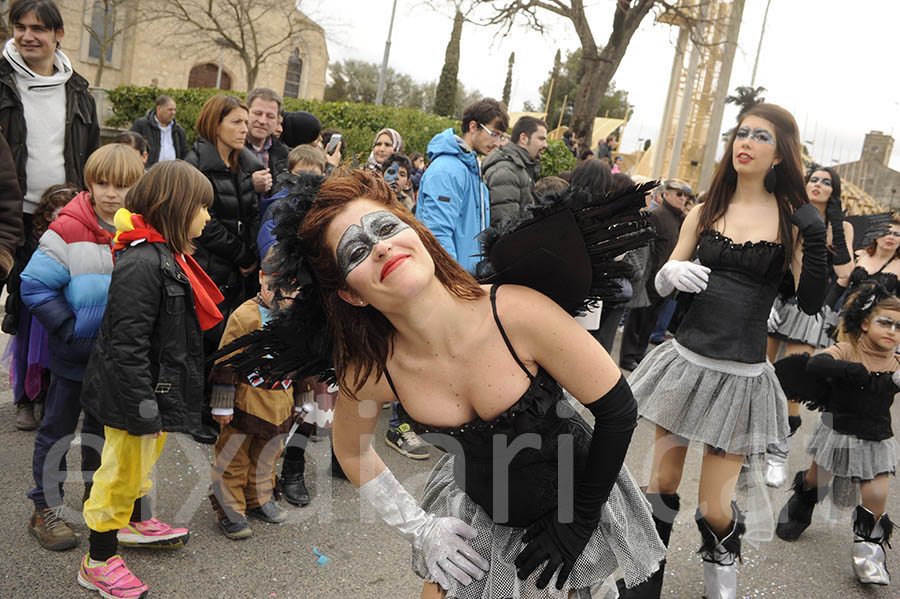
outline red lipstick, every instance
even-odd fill
[[[391,272],[397,268],[402,261],[410,256],[406,254],[401,254],[392,258],[387,262],[384,265],[381,272],[381,278],[382,282]]]

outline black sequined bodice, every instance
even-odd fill
[[[477,418],[461,426],[453,427],[428,426],[417,422],[404,413],[414,430],[428,442],[455,456],[454,477],[457,484],[498,523],[510,526],[527,526],[559,506],[559,463],[572,467],[572,475],[585,467],[591,436],[590,428],[565,399],[561,386],[541,368],[527,390],[509,409],[490,421]]]
[[[694,296],[676,334],[677,341],[685,347],[699,354],[710,358],[748,363],[764,362],[766,358],[767,319],[784,272],[785,248],[781,244],[765,241],[736,244],[729,238],[716,231],[706,230],[700,234],[697,256],[701,264],[711,268],[707,288]]]

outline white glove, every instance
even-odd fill
[[[460,519],[452,517],[439,517],[427,513],[419,507],[415,500],[387,469],[359,488],[360,494],[378,513],[384,521],[423,553],[430,576],[445,590],[450,590],[451,585],[448,575],[465,585],[471,583],[473,578],[480,580],[491,564],[465,542],[476,537],[478,532]]]
[[[658,272],[655,279],[655,287],[660,296],[665,297],[671,294],[674,289],[684,292],[697,293],[706,289],[708,280],[709,268],[689,261],[678,261],[670,260]]]
[[[893,372],[892,378],[892,382],[896,385],[894,386],[900,387],[900,370]]]
[[[768,332],[771,333],[777,332],[779,326],[782,324],[783,320],[774,306],[770,309],[770,314],[767,322]]]

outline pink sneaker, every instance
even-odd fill
[[[140,599],[146,597],[149,587],[133,574],[119,555],[115,555],[106,561],[95,567],[89,566],[89,554],[83,558],[77,578],[78,582],[82,587],[99,592],[101,596],[107,599]]]
[[[189,538],[189,531],[185,528],[174,528],[154,518],[140,522],[131,522],[117,533],[118,541],[121,545],[169,549],[179,548],[186,544]]]

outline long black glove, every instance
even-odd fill
[[[839,198],[832,196],[828,199],[826,206],[826,215],[831,227],[832,233],[832,238],[833,260],[834,265],[841,265],[849,263],[851,259],[847,246],[843,225],[844,219],[841,203]]]
[[[536,582],[537,589],[544,589],[559,568],[556,587],[561,590],[576,561],[594,532],[600,519],[601,511],[609,496],[622,467],[637,419],[637,406],[631,391],[623,377],[606,395],[586,406],[596,418],[586,469],[575,485],[573,522],[561,523],[556,511],[552,512],[528,528],[523,538],[525,545],[515,562],[518,577],[524,580],[543,563],[548,562]]]
[[[827,377],[834,379],[843,380],[853,385],[862,386],[868,382],[869,375],[868,371],[864,365],[857,362],[838,360],[826,353],[821,353],[810,358],[807,364],[807,372],[821,378]]]
[[[823,221],[817,209],[811,204],[807,203],[796,209],[791,216],[791,222],[797,226],[803,239],[802,246],[803,255],[802,262],[802,268],[796,293],[799,307],[807,314],[814,315],[818,313],[822,306],[826,292],[828,269],[827,262],[826,231]]]

